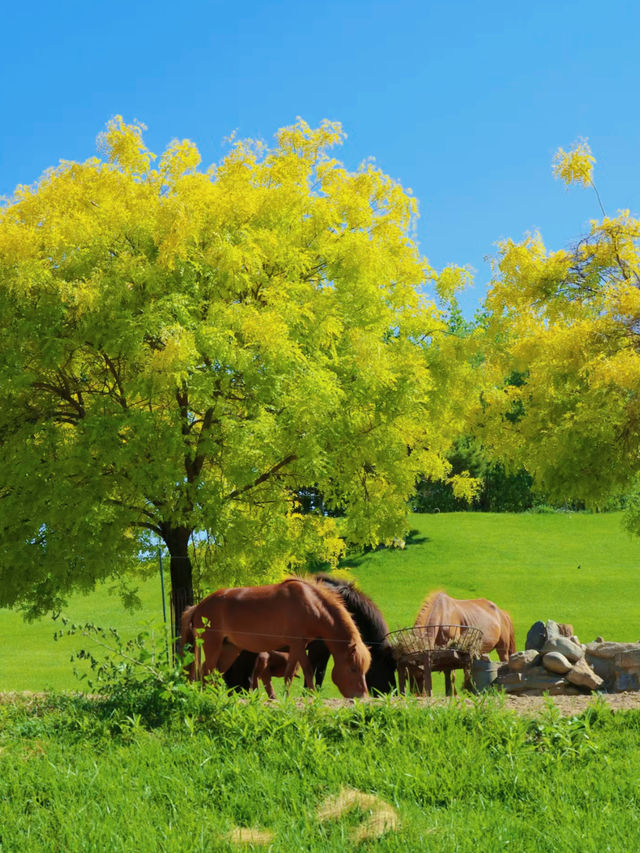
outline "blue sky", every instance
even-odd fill
[[[484,294],[490,271],[486,260],[501,237],[521,238],[526,231],[539,228],[549,246],[556,249],[576,239],[599,212],[593,192],[577,188],[568,192],[552,177],[550,163],[556,149],[587,136],[597,159],[595,179],[608,214],[625,207],[640,213],[640,120],[638,112],[640,5],[634,2],[541,0],[535,3],[402,0],[369,3],[363,0],[204,2],[42,2],[12,4],[3,12],[0,159],[0,194],[9,195],[18,183],[29,183],[61,159],[82,160],[95,154],[95,137],[114,113],[148,124],[147,144],[159,152],[175,137],[195,140],[207,165],[222,158],[230,131],[270,141],[275,130],[301,116],[312,125],[325,118],[341,121],[349,137],[340,155],[352,169],[365,157],[374,156],[379,166],[418,196],[421,214],[417,232],[422,251],[437,268],[453,262],[476,268],[476,285],[460,300],[469,316]]]

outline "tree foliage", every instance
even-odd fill
[[[421,291],[424,279],[432,279],[448,300],[465,273],[449,270],[440,282],[410,239],[416,201],[371,163],[351,173],[330,152],[343,136],[339,125],[326,122],[314,130],[301,121],[279,132],[274,146],[239,140],[219,165],[201,171],[199,150],[189,141],[174,141],[159,158],[146,148],[141,125],[127,125],[117,116],[98,140],[105,159],[61,163],[33,186],[19,187],[0,216],[0,309],[5,322],[0,349],[0,434],[2,438],[0,513],[0,605],[20,605],[33,614],[59,606],[70,589],[90,589],[98,578],[126,577],[143,549],[159,539],[169,548],[175,609],[191,599],[194,548],[205,586],[269,581],[315,557],[335,561],[343,546],[334,519],[324,512],[300,513],[298,494],[307,487],[320,492],[325,507],[344,509],[342,535],[357,543],[386,542],[405,528],[406,501],[419,474],[446,478],[450,467],[444,455],[463,427],[472,368],[443,314]],[[473,490],[473,480],[456,480],[458,490]]]
[[[485,432],[504,459],[524,460],[538,487],[556,499],[575,498],[593,506],[603,505],[610,496],[635,490],[640,463],[640,221],[627,211],[592,221],[589,233],[569,250],[547,251],[539,234],[530,235],[522,243],[502,242],[488,302],[495,345],[492,363],[496,390],[485,398]],[[593,156],[584,140],[567,152],[558,151],[554,172],[567,183],[577,183],[593,187]],[[521,371],[520,385],[499,381],[514,369]]]

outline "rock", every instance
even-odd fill
[[[568,623],[558,623],[558,627],[560,635],[566,637],[571,638],[574,634],[574,630],[572,625]]]
[[[553,673],[564,674],[568,672],[572,669],[572,665],[562,653],[553,651],[543,655],[542,661],[544,668]]]
[[[567,689],[568,685],[565,678],[551,674],[542,667],[531,667],[527,672],[526,677],[522,677],[522,673],[510,673],[508,683],[503,683],[503,679],[500,679],[496,682],[497,686],[502,686],[507,693],[520,693],[526,691],[533,691],[535,695],[540,695],[545,692],[561,693]],[[519,681],[511,680],[514,676],[521,676]]]
[[[593,690],[600,688],[603,684],[603,679],[595,673],[584,658],[576,662],[568,673],[566,677],[569,682],[579,687],[584,687]]]
[[[610,641],[601,643],[597,642],[590,643],[586,645],[586,652],[587,656],[602,658],[607,658],[614,659],[617,655],[629,652],[633,652],[640,649],[640,644],[636,643],[632,643],[614,642]]]
[[[516,672],[520,672],[530,666],[535,664],[540,656],[539,652],[534,649],[529,649],[522,652],[517,652],[511,655],[508,662],[508,667],[510,671]]]
[[[561,635],[559,624],[552,620],[547,620],[545,628],[546,632],[547,641],[555,639]]]
[[[522,680],[522,676],[520,672],[508,672],[504,674],[499,674],[496,680],[496,684],[500,686],[514,685],[519,684]]]
[[[536,651],[540,651],[547,639],[546,629],[544,623],[539,621],[532,625],[528,632],[525,645],[525,649],[528,650],[535,649]]]
[[[603,689],[611,692],[640,691],[640,643],[593,642],[586,645],[585,652],[586,660],[596,675],[603,679]]]
[[[546,642],[542,649],[542,654],[544,655],[550,652],[558,652],[565,657],[572,663],[574,663],[585,655],[585,650],[579,645],[574,643],[566,637],[559,636],[554,639]]]

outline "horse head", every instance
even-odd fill
[[[371,657],[369,651],[361,641],[349,643],[344,654],[333,654],[334,660],[332,679],[345,698],[360,698],[368,696],[367,684],[365,674],[370,665]]]

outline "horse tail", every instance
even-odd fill
[[[193,625],[193,616],[196,609],[197,605],[192,605],[184,610],[181,619],[181,636],[180,651],[183,655],[187,645],[191,646],[194,656],[194,660],[185,668],[190,681],[194,681],[198,677],[200,670],[200,656],[199,645],[195,641],[195,635]]]
[[[516,647],[514,626],[512,621],[509,616],[510,635],[509,640],[509,655],[513,655],[516,651]]]
[[[506,611],[502,611],[503,617],[503,623],[505,623],[507,638],[507,651],[508,657],[516,652],[515,632],[513,622],[510,616]]]

